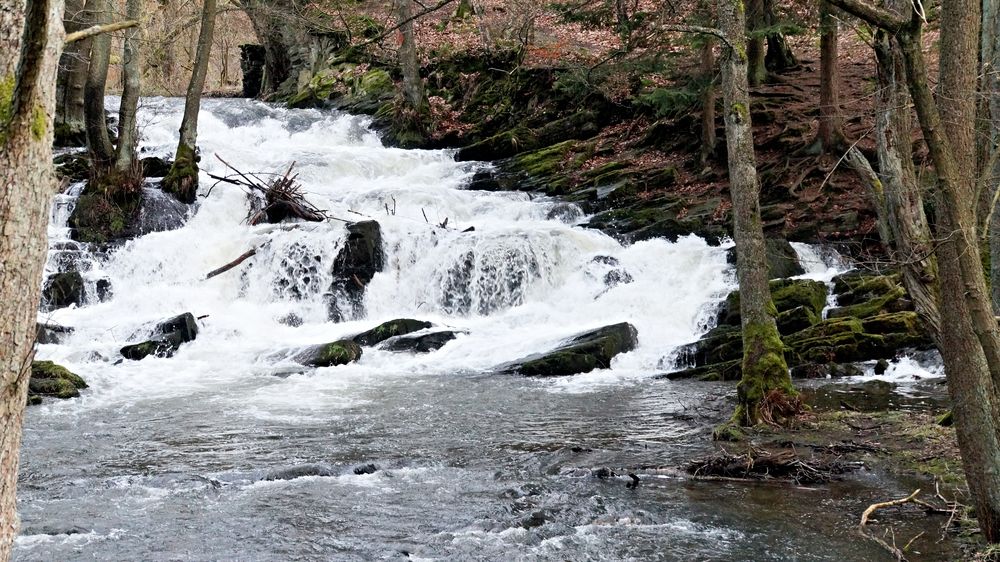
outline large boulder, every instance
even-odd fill
[[[341,340],[307,347],[300,350],[293,356],[292,360],[303,365],[311,367],[326,367],[344,365],[358,360],[362,355],[362,348],[354,340]]]
[[[499,368],[499,372],[541,377],[565,376],[588,372],[600,368],[609,368],[612,358],[619,354],[633,350],[638,342],[636,328],[629,323],[619,323],[580,334],[551,351],[530,356]]]
[[[347,225],[348,236],[342,249],[334,260],[332,267],[333,282],[331,288],[332,299],[329,311],[332,320],[341,321],[359,317],[364,313],[363,298],[366,285],[371,281],[375,274],[382,271],[384,267],[381,230],[377,221],[363,221]]]
[[[412,319],[396,319],[384,323],[368,331],[358,334],[351,339],[359,345],[371,347],[390,338],[407,334],[430,328],[433,323]]]
[[[47,279],[42,294],[42,302],[46,310],[52,310],[69,306],[74,304],[78,306],[84,304],[86,295],[85,283],[81,274],[77,271],[68,271],[54,274]]]
[[[28,404],[39,404],[43,397],[47,396],[65,399],[79,396],[79,390],[88,387],[83,379],[65,368],[50,361],[33,361],[31,368],[31,377],[29,381],[28,398]]]
[[[805,270],[800,263],[797,253],[788,241],[780,238],[765,238],[765,245],[766,259],[768,267],[768,279],[781,279],[804,274]],[[736,246],[727,251],[727,263],[736,264],[737,258]]]
[[[426,333],[400,336],[386,341],[382,348],[388,351],[397,352],[426,353],[438,350],[450,341],[457,337],[456,332],[448,330],[443,330]]]
[[[124,358],[132,360],[140,360],[150,355],[154,355],[158,357],[171,357],[180,347],[184,343],[192,341],[197,337],[198,329],[197,322],[192,313],[185,313],[178,316],[157,323],[152,330],[148,332],[148,339],[139,343],[127,345],[121,348],[120,352]]]

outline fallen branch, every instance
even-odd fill
[[[293,174],[294,162],[290,165],[283,175],[274,174],[270,180],[265,181],[253,173],[243,173],[216,154],[217,159],[234,172],[234,175],[225,177],[208,174],[217,181],[213,188],[220,183],[227,183],[237,185],[247,189],[247,194],[251,202],[251,207],[245,220],[251,227],[265,222],[277,224],[289,216],[312,222],[321,222],[328,218],[325,212],[317,208],[306,200],[301,186],[297,181],[298,174]]]
[[[70,33],[65,36],[64,44],[68,44],[88,38],[104,33],[109,33],[137,26],[141,23],[137,20],[125,20],[127,21],[116,22],[108,24],[99,25],[95,25],[82,30]]]
[[[205,278],[206,280],[225,272],[237,266],[247,259],[255,255],[257,251],[257,248],[253,248],[232,261],[208,273]]]

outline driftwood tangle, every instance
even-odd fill
[[[274,174],[270,180],[263,180],[257,174],[241,172],[217,155],[219,161],[235,173],[225,177],[208,174],[219,183],[227,183],[240,186],[247,190],[247,195],[250,200],[250,209],[245,220],[250,226],[265,223],[277,223],[289,217],[312,222],[321,222],[328,218],[325,212],[317,208],[306,200],[301,185],[297,180],[298,174],[293,174],[294,162],[290,165],[283,175]]]

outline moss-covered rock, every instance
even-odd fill
[[[31,376],[29,383],[28,398],[28,404],[39,404],[43,396],[48,396],[65,399],[79,396],[79,390],[87,387],[86,383],[82,378],[65,368],[50,361],[32,361]]]
[[[826,303],[827,293],[827,286],[822,282],[805,279],[781,279],[770,281],[770,290],[775,307],[779,314],[801,307],[806,308],[809,313],[816,317],[820,316]],[[741,321],[740,312],[740,298],[738,289],[730,294],[720,309],[719,316],[719,323],[735,326],[739,326]]]
[[[294,354],[293,360],[303,365],[313,367],[326,367],[343,365],[359,360],[362,355],[362,348],[353,340],[341,340],[337,341],[308,347]]]
[[[127,237],[128,226],[134,223],[140,211],[142,198],[141,179],[110,172],[86,184],[68,220],[71,237],[76,241],[103,244]]]
[[[531,356],[498,368],[498,372],[541,377],[565,376],[588,372],[600,368],[609,368],[612,358],[619,354],[633,350],[637,344],[637,330],[629,323],[620,323],[577,335],[564,344],[549,352]]]
[[[384,323],[372,329],[354,336],[352,340],[358,344],[364,346],[373,346],[395,336],[399,336],[426,329],[432,326],[430,322],[411,319],[395,319]]]
[[[661,375],[657,375],[656,379],[675,380],[684,380],[689,379],[705,381],[735,381],[741,379],[741,358],[697,367],[693,367]]]

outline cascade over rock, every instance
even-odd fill
[[[450,341],[454,340],[457,336],[456,331],[444,330],[426,333],[400,336],[387,340],[382,348],[388,351],[399,352],[427,353],[438,350]]]
[[[158,357],[171,357],[180,347],[183,343],[192,341],[197,337],[198,331],[197,321],[191,312],[183,314],[157,323],[149,335],[149,339],[139,343],[127,345],[120,350],[121,355],[127,359],[134,360],[140,360],[150,355],[154,355]]]
[[[364,312],[363,299],[365,288],[375,275],[383,270],[384,264],[381,229],[378,222],[370,220],[347,224],[348,235],[345,244],[335,259],[332,266],[333,283],[331,287],[332,299],[329,310],[331,319],[339,321],[361,317]]]
[[[72,305],[83,305],[86,296],[85,285],[82,275],[79,271],[69,271],[53,274],[46,282],[42,294],[43,305],[46,310],[52,310]]]

